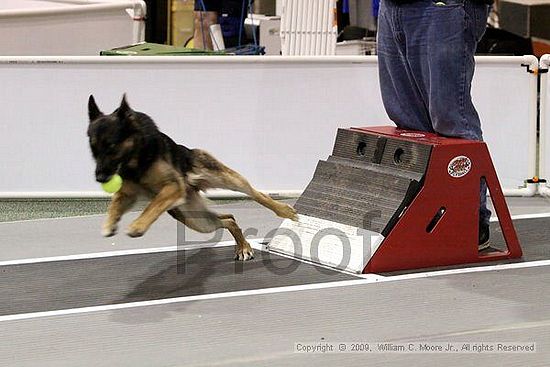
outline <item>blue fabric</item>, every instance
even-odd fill
[[[377,18],[378,17],[379,9],[380,0],[372,0],[372,13],[375,18]]]
[[[230,16],[240,16],[242,7],[248,7],[248,0],[194,0],[194,11],[211,11],[216,12],[220,14],[226,14]],[[253,4],[254,0],[251,1]]]
[[[349,0],[343,0],[342,5],[342,13],[347,14],[349,14]]]
[[[381,90],[384,106],[391,120],[400,128],[433,132],[446,136],[478,140],[483,140],[480,118],[472,102],[470,91],[475,68],[474,55],[477,44],[485,31],[489,5],[469,0],[444,0],[440,2],[425,0],[398,3],[391,0],[381,0],[378,22],[378,59]],[[482,184],[480,218],[483,223],[489,223],[490,212],[486,207],[486,186]]]
[[[224,38],[233,37],[238,37],[240,30],[240,17],[232,16],[218,16],[218,22],[220,25],[222,32]]]

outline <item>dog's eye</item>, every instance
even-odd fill
[[[111,150],[114,150],[116,148],[116,144],[112,143],[114,144],[110,144],[108,148]]]

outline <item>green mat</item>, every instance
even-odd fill
[[[198,49],[193,49],[168,45],[152,43],[141,43],[137,44],[105,50],[100,52],[100,55],[105,56],[209,56],[216,55],[214,56],[227,55],[227,53],[223,51],[214,51]]]

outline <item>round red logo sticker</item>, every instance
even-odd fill
[[[472,165],[471,161],[468,157],[464,156],[457,156],[450,161],[448,165],[448,173],[451,177],[458,178],[462,177],[469,173],[471,169]]]

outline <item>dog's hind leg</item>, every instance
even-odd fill
[[[209,187],[227,189],[240,192],[246,194],[265,207],[271,210],[280,217],[297,220],[297,213],[295,209],[284,203],[278,202],[267,195],[257,190],[240,174],[217,160],[206,151],[195,149],[193,152],[196,163],[198,167],[196,175],[198,179],[206,180]]]
[[[238,225],[234,218],[221,219],[222,227],[227,229],[232,235],[235,238],[237,245],[235,249],[235,259],[238,260],[244,261],[252,259],[254,256],[254,252],[252,248],[245,238],[240,227]]]
[[[254,252],[252,248],[245,238],[241,229],[234,218],[231,214],[226,214],[218,215],[208,210],[203,200],[198,193],[194,192],[188,195],[187,202],[179,207],[169,210],[168,213],[177,220],[194,230],[201,233],[210,233],[220,228],[224,228],[228,230],[234,238],[236,242],[235,253],[235,259],[245,261],[254,258]]]
[[[181,209],[175,208],[174,209],[168,210],[168,213],[175,219],[184,224],[186,224],[185,217]],[[226,219],[230,219],[235,220],[235,217],[231,214],[215,214],[216,217],[221,220]],[[204,206],[204,209],[200,211],[202,212],[206,210],[206,206]]]
[[[252,198],[257,202],[267,208],[273,211],[277,216],[294,220],[297,220],[297,213],[295,209],[288,204],[276,201],[269,196],[257,190],[241,175],[235,171],[227,167],[221,172],[221,179],[223,188],[244,193]]]
[[[235,260],[247,261],[254,257],[254,251],[244,236],[241,229],[236,222],[234,218],[229,218],[221,219],[217,216],[218,220],[214,221],[214,225],[205,224],[204,217],[200,219],[197,217],[192,218],[185,216],[180,209],[172,209],[167,212],[176,219],[190,228],[201,233],[210,233],[220,228],[224,228],[228,230],[234,238],[236,242],[235,253]],[[214,215],[214,213],[208,212]]]

